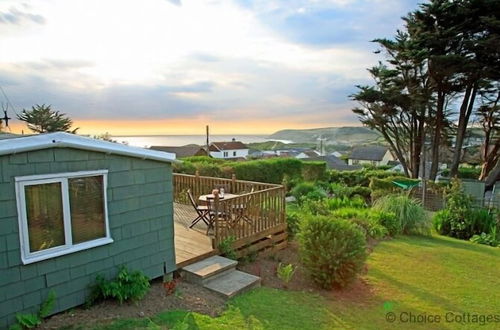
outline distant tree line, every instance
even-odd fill
[[[426,161],[430,162],[430,179],[436,179],[440,161],[440,149],[453,147],[453,155],[450,168],[450,176],[456,176],[463,153],[463,148],[473,119],[484,132],[484,141],[481,154],[483,164],[480,178],[492,182],[500,179],[500,0],[431,0],[403,17],[405,26],[390,39],[383,38],[374,40],[380,47],[379,52],[386,56],[378,65],[368,69],[375,82],[371,85],[357,86],[358,91],[350,97],[360,105],[353,110],[363,124],[380,132],[402,165],[406,175],[415,178],[419,177],[423,154],[428,155]]]

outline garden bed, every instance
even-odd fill
[[[152,281],[150,290],[147,295],[141,300],[136,303],[125,303],[121,305],[117,302],[111,301],[105,301],[94,305],[87,309],[80,307],[55,315],[45,320],[39,329],[49,329],[70,328],[83,329],[112,322],[119,319],[138,318],[147,318],[168,310],[188,310],[212,316],[218,316],[224,311],[225,303],[224,299],[213,293],[199,286],[184,282],[178,281],[175,294],[167,295],[160,279]]]
[[[319,294],[327,298],[340,299],[353,302],[362,303],[366,302],[372,291],[371,287],[367,283],[361,276],[355,280],[352,284],[343,289],[324,290],[315,285],[308,276],[304,267],[301,263],[298,251],[298,243],[295,241],[291,241],[286,248],[268,256],[258,256],[254,262],[246,263],[238,265],[238,269],[257,276],[260,276],[262,280],[261,284],[266,287],[296,291],[304,291]],[[292,264],[297,268],[291,280],[286,287],[282,281],[277,277],[277,269],[280,263],[285,265]],[[370,252],[377,241],[370,240],[368,243],[368,248]],[[366,265],[363,273],[367,272]]]

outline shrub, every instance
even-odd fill
[[[326,201],[324,199],[322,200],[311,200],[305,199],[302,204],[302,209],[303,213],[307,214],[318,215],[327,215],[331,212],[330,211],[326,205]]]
[[[400,173],[396,172],[374,169],[367,169],[365,168],[360,170],[354,171],[338,171],[334,170],[330,171],[330,182],[346,184],[345,185],[349,186],[361,186],[368,187],[372,178],[376,178],[380,179],[390,177],[400,176]]]
[[[304,200],[320,200],[326,197],[326,192],[311,182],[303,182],[296,185],[291,191],[291,195],[295,197],[298,203],[300,204],[304,202]]]
[[[481,167],[459,167],[458,172],[458,178],[465,179],[478,179],[480,175],[481,171]],[[448,176],[449,174],[449,169],[445,169],[441,172],[443,176]]]
[[[297,268],[292,265],[294,264],[289,264],[285,265],[281,263],[280,262],[277,268],[277,275],[280,280],[284,283],[284,287],[286,287],[293,277],[294,274]]]
[[[374,209],[379,211],[393,213],[399,221],[399,228],[398,233],[407,234],[412,234],[429,235],[431,225],[430,220],[425,211],[419,202],[405,195],[387,195],[377,200],[374,205]]]
[[[382,224],[383,220],[388,219],[393,219],[396,217],[394,215],[372,210],[373,209],[342,208],[332,212],[332,216],[344,219],[348,219],[359,226],[367,236],[371,237],[375,239],[381,239],[385,237],[389,232],[387,228]]]
[[[303,162],[297,159],[289,158],[277,158],[275,159],[257,160],[241,162],[230,162],[225,165],[232,167],[237,178],[241,180],[246,180],[281,184],[285,177],[292,178],[302,178],[302,170]]]
[[[356,208],[365,208],[366,204],[364,199],[358,196],[354,196],[353,198],[349,198],[345,197],[341,198],[332,198],[325,200],[325,205],[326,209],[330,210],[334,210],[347,207]]]
[[[291,238],[295,237],[298,232],[299,232],[300,216],[298,212],[291,211],[287,211],[286,215],[287,225],[288,237]]]
[[[230,259],[236,260],[237,258],[236,252],[233,247],[233,245],[236,240],[237,239],[233,236],[229,236],[221,241],[218,245],[218,248],[222,255],[223,256]]]
[[[390,212],[386,212],[382,211],[372,210],[371,215],[376,219],[378,219],[378,222],[387,229],[387,231],[388,235],[393,236],[394,236],[400,233],[400,223],[397,217],[394,213]]]
[[[461,239],[469,239],[475,235],[481,235],[482,233],[489,234],[492,230],[496,230],[497,222],[494,214],[483,208],[473,208],[471,197],[464,193],[460,180],[454,178],[446,191],[446,209],[436,213],[433,219],[434,227],[438,233],[449,236]]]
[[[329,187],[330,192],[335,196],[333,197],[338,197],[340,198],[345,197],[350,198],[356,195],[362,196],[365,200],[369,200],[370,198],[371,193],[371,189],[367,187],[358,186],[350,187],[343,184],[337,183],[331,183]]]
[[[362,231],[354,224],[346,220],[336,219],[332,217],[318,216],[308,216],[303,221],[299,235],[300,250],[302,261],[314,283],[326,289],[330,289],[335,286],[340,287],[344,287],[354,280],[356,276],[362,269],[367,256],[365,237]]]
[[[317,161],[305,161],[302,165],[302,176],[304,180],[309,181],[319,181],[327,179],[326,163],[325,162]]]
[[[437,233],[441,234],[442,235],[449,235],[451,231],[451,226],[452,216],[451,212],[447,209],[442,210],[438,211],[434,214],[433,221],[433,226]]]
[[[88,303],[91,304],[100,299],[106,299],[111,298],[119,301],[120,304],[126,301],[134,301],[142,299],[146,294],[149,291],[150,285],[148,277],[144,275],[141,271],[135,271],[131,272],[124,266],[122,266],[115,280],[106,280],[100,273],[96,279],[96,284],[92,287],[92,291]]]

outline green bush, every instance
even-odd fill
[[[330,211],[338,209],[347,207],[356,208],[365,208],[366,206],[365,200],[361,197],[359,196],[355,196],[351,198],[344,197],[342,198],[330,198],[325,200],[325,205],[326,209],[330,210]]]
[[[314,283],[326,289],[330,289],[333,287],[344,287],[354,280],[356,276],[362,269],[367,257],[365,236],[358,226],[346,220],[336,219],[330,216],[309,216],[303,219],[299,236],[300,252],[303,264],[311,277]]]
[[[464,193],[460,180],[454,178],[446,191],[446,209],[438,212],[434,215],[433,222],[434,227],[438,233],[452,237],[463,239],[469,239],[475,235],[488,234],[497,229],[497,221],[494,214],[484,208],[473,208],[471,197]]]
[[[371,189],[367,187],[359,186],[350,187],[343,184],[337,183],[331,183],[329,187],[330,192],[336,197],[342,198],[345,197],[350,198],[356,195],[362,196],[365,200],[369,200],[370,198],[371,193]]]
[[[111,298],[119,301],[120,304],[126,301],[134,301],[142,299],[146,294],[149,291],[150,285],[148,277],[139,271],[130,272],[127,268],[123,266],[114,280],[106,280],[100,273],[96,278],[96,283],[92,286],[91,295],[88,300],[88,304],[91,304],[100,299],[106,299]]]
[[[291,178],[302,178],[302,170],[303,162],[297,159],[287,158],[274,158],[276,159],[257,160],[238,162],[230,162],[225,165],[232,167],[237,178],[241,180],[245,180],[281,184],[286,177]]]
[[[229,236],[221,241],[218,245],[218,248],[222,256],[223,256],[230,259],[235,260],[237,259],[236,251],[234,250],[233,245],[237,239],[233,236]]]
[[[364,169],[353,171],[342,171],[330,170],[330,182],[335,183],[340,183],[349,186],[361,186],[368,187],[372,178],[376,178],[381,179],[389,177],[394,177],[402,175],[397,172],[388,171],[375,169],[368,169],[364,168]]]
[[[293,211],[288,211],[288,209],[286,215],[287,225],[288,237],[291,238],[295,237],[296,235],[299,231],[300,225],[300,221],[301,217],[299,212]]]
[[[389,230],[382,224],[385,222],[387,223],[387,219],[391,220],[396,218],[393,214],[376,211],[371,209],[367,209],[351,208],[347,207],[336,210],[332,212],[332,216],[343,219],[347,219],[357,224],[364,232],[368,236],[378,240],[383,238],[389,234],[390,234]]]
[[[326,197],[326,192],[320,188],[313,182],[303,182],[296,185],[291,191],[291,195],[295,197],[298,203],[301,204],[306,200],[320,200]]]
[[[478,179],[480,175],[481,171],[481,167],[459,167],[458,172],[458,178],[463,179]],[[445,177],[449,176],[449,169],[444,169],[441,174]]]
[[[373,209],[380,211],[394,214],[399,222],[397,233],[410,234],[429,235],[430,233],[431,222],[425,211],[419,202],[405,195],[387,195],[377,200],[374,205]]]
[[[433,226],[437,233],[441,234],[442,235],[449,235],[449,234],[451,230],[452,213],[447,209],[443,209],[436,212],[433,217]]]
[[[317,161],[305,161],[302,165],[302,176],[305,181],[319,181],[327,179],[327,175],[326,164],[325,162]]]

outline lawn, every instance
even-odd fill
[[[342,329],[350,328],[361,329],[418,329],[492,329],[500,327],[500,249],[483,246],[440,236],[426,237],[401,237],[378,244],[368,259],[368,273],[349,290],[323,295],[307,292],[295,292],[262,287],[229,301],[227,310],[219,317],[215,318],[185,311],[167,311],[149,319],[136,319],[120,320],[97,329],[149,328],[200,329]],[[461,324],[456,322],[447,322],[446,317],[460,316],[464,313],[487,315],[497,313],[497,323],[490,322],[482,326],[478,323]],[[402,322],[411,314],[415,317],[425,315],[426,323],[408,323]],[[386,313],[394,313],[397,319],[394,323],[386,321]],[[439,323],[430,323],[435,314],[442,318]]]

